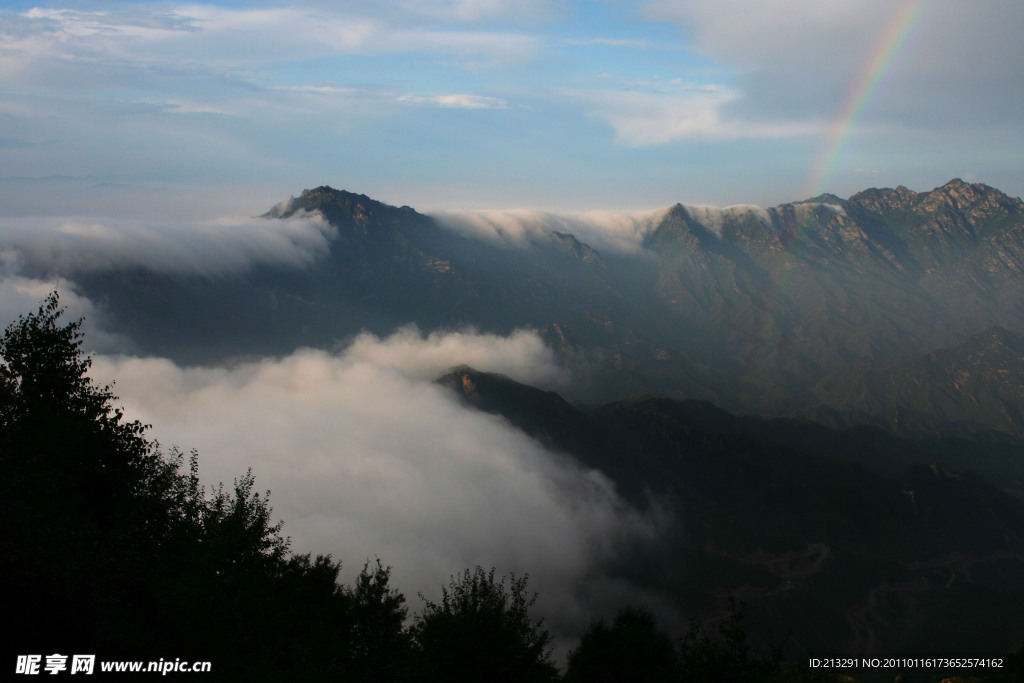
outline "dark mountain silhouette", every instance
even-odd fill
[[[833,652],[928,652],[936,647],[926,636],[944,628],[952,635],[962,623],[983,624],[969,642],[948,640],[947,646],[1012,648],[1024,635],[1024,623],[1019,616],[1024,597],[1024,501],[997,488],[973,471],[957,471],[937,462],[920,462],[885,477],[858,464],[857,450],[873,448],[922,456],[927,444],[875,430],[837,431],[799,420],[761,421],[737,417],[706,403],[644,395],[590,409],[573,407],[556,394],[520,384],[506,377],[459,366],[438,380],[475,408],[499,415],[549,448],[564,452],[610,477],[633,504],[669,510],[675,523],[660,535],[656,546],[639,549],[620,570],[630,579],[669,596],[683,611],[724,609],[727,595],[745,599],[763,635],[771,624],[777,634],[792,629],[790,647]]]

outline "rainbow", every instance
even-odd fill
[[[853,134],[894,60],[905,43],[928,0],[902,0],[874,46],[867,64],[850,86],[828,134],[823,141],[822,148],[801,196],[809,198],[825,192]],[[772,369],[779,359],[779,346],[787,334],[787,330],[777,329],[776,342],[766,341],[759,353],[755,351],[755,366],[758,376],[766,382],[765,387],[772,387]],[[792,261],[780,264],[772,279],[774,286],[765,293],[771,311],[794,286],[793,279],[795,271]],[[760,324],[775,327],[778,323],[770,313]],[[771,334],[761,337],[767,340],[771,338]]]
[[[904,0],[880,37],[866,66],[847,93],[832,129],[826,140],[807,185],[805,197],[815,196],[825,191],[846,146],[858,122],[862,117],[894,59],[905,42],[928,0]]]

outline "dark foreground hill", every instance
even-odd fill
[[[211,362],[252,354],[283,353],[303,345],[329,347],[364,329],[383,334],[412,321],[424,329],[471,327],[502,334],[520,326],[537,329],[574,372],[573,398],[602,402],[640,391],[711,401],[731,410],[767,415],[807,414],[837,425],[864,423],[911,431],[995,432],[1023,437],[1021,379],[1024,374],[1024,203],[987,186],[955,180],[930,192],[916,193],[904,188],[866,190],[845,200],[829,195],[767,209],[745,207],[711,210],[677,205],[663,212],[632,251],[596,251],[560,226],[541,224],[526,243],[511,247],[450,230],[438,219],[326,186],[306,191],[267,214],[268,221],[319,211],[333,227],[328,254],[305,269],[265,265],[229,276],[198,278],[136,270],[79,275],[75,281],[142,350],[189,362]]]
[[[462,366],[439,379],[475,408],[498,414],[551,449],[566,452],[615,481],[620,491],[638,507],[653,506],[669,514],[672,524],[656,542],[623,559],[620,571],[631,580],[660,592],[684,613],[724,611],[729,595],[747,602],[757,633],[788,637],[792,651],[861,654],[942,652],[1014,648],[1024,636],[1024,501],[988,483],[982,475],[926,459],[929,451],[939,455],[957,451],[955,442],[925,442],[898,438],[880,430],[835,431],[802,421],[740,419],[707,403],[644,395],[590,409],[576,408],[557,395]],[[871,451],[894,458],[874,461]],[[984,449],[976,449],[976,462],[984,462]],[[895,453],[906,465],[897,469]]]

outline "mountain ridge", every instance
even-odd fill
[[[268,221],[318,211],[332,227],[328,253],[303,272],[267,264],[227,282],[187,282],[173,275],[125,277],[112,272],[81,276],[84,293],[99,300],[143,350],[203,362],[233,354],[283,353],[300,346],[328,347],[365,329],[382,335],[411,322],[426,330],[471,328],[504,335],[518,328],[536,329],[576,379],[574,399],[606,401],[640,391],[705,400],[735,411],[781,417],[821,405],[829,377],[854,376],[857,369],[949,349],[994,326],[1024,336],[1024,203],[986,185],[955,179],[926,193],[897,188],[870,188],[843,200],[831,194],[771,207],[669,207],[645,232],[635,233],[637,251],[596,249],[562,223],[540,222],[531,228],[540,237],[515,248],[453,230],[435,217],[323,185],[271,207]],[[1024,436],[1022,424],[983,417],[974,427]],[[920,394],[906,410],[946,420],[937,404]],[[173,320],[179,345],[157,334]],[[859,408],[832,400],[831,409],[858,414]],[[868,414],[868,424],[893,424]]]

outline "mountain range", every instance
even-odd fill
[[[1014,440],[1024,435],[1024,203],[991,187],[954,180],[927,193],[902,188],[865,190],[845,200],[830,194],[766,209],[744,206],[716,209],[675,205],[661,212],[636,234],[633,249],[596,249],[558,222],[540,220],[524,242],[512,245],[453,229],[444,219],[384,204],[364,196],[322,186],[280,203],[265,215],[267,221],[320,213],[332,228],[328,252],[307,268],[263,264],[238,274],[202,277],[124,269],[83,274],[75,280],[140,350],[199,364],[261,354],[282,354],[300,346],[330,347],[362,330],[384,333],[411,322],[426,330],[467,327],[503,334],[522,327],[536,329],[574,376],[567,395],[578,401],[607,402],[638,392],[656,392],[675,399],[704,399],[731,411],[766,416],[803,416],[834,426],[870,425],[919,434],[987,432]]]

